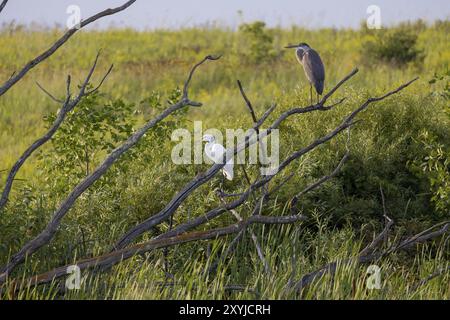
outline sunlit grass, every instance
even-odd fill
[[[104,272],[83,272],[84,280],[81,290],[63,290],[64,278],[46,286],[24,288],[15,294],[1,298],[37,299],[450,299],[449,274],[438,277],[415,290],[414,284],[449,263],[448,242],[440,241],[390,256],[376,263],[381,269],[382,289],[366,289],[367,265],[340,264],[334,277],[327,275],[299,293],[291,289],[288,284],[330,262],[355,256],[373,234],[381,230],[382,212],[380,186],[385,191],[388,214],[397,222],[393,236],[420,231],[439,218],[431,201],[429,181],[412,169],[412,163],[428,156],[419,141],[421,132],[427,131],[448,147],[450,139],[449,120],[443,111],[448,101],[433,94],[442,84],[431,85],[427,82],[437,73],[446,72],[450,58],[447,27],[432,26],[420,31],[418,45],[426,55],[422,66],[409,65],[399,69],[386,65],[369,66],[361,63],[361,47],[367,34],[353,30],[334,30],[274,29],[274,50],[279,54],[273,61],[261,64],[246,63],[240,54],[245,42],[239,33],[220,29],[190,29],[175,31],[136,32],[132,30],[82,31],[75,36],[52,57],[34,69],[0,99],[0,188],[7,170],[20,155],[45,129],[43,117],[61,107],[38,90],[36,80],[57,97],[64,96],[66,75],[71,74],[74,85],[84,78],[98,50],[103,49],[93,81],[98,81],[112,62],[116,66],[102,88],[105,100],[121,98],[135,104],[137,128],[155,112],[140,102],[156,89],[165,94],[183,83],[191,66],[208,54],[224,54],[219,61],[202,65],[193,78],[190,97],[203,103],[203,107],[190,109],[182,123],[191,130],[195,121],[203,120],[203,129],[248,128],[253,124],[236,84],[237,79],[241,80],[259,116],[274,102],[278,105],[266,126],[277,116],[293,106],[306,106],[309,102],[309,86],[292,52],[281,50],[286,43],[306,41],[322,55],[327,72],[326,91],[357,66],[360,72],[335,94],[330,102],[346,97],[345,102],[330,111],[292,117],[281,126],[281,156],[286,156],[334,128],[349,113],[369,97],[380,95],[417,76],[419,80],[400,94],[372,106],[358,117],[362,120],[351,130],[350,158],[338,176],[302,199],[300,208],[309,218],[307,223],[283,227],[253,226],[271,270],[271,274],[266,274],[248,233],[230,256],[220,262],[215,272],[209,272],[210,267],[223,255],[233,237],[177,246],[169,249],[166,256],[162,250],[135,257]],[[171,161],[170,152],[173,145],[169,136],[156,137],[150,133],[140,144],[140,153],[126,173],[112,178],[109,186],[95,185],[83,194],[65,218],[54,240],[38,252],[13,274],[18,280],[87,257],[105,253],[126,230],[159,211],[183,185],[208,165],[175,166]],[[26,242],[42,230],[66,193],[51,189],[52,176],[46,176],[45,164],[33,156],[21,170],[15,181],[10,203],[0,219],[0,266]],[[288,214],[287,203],[293,195],[318,178],[332,171],[346,150],[347,137],[343,134],[293,163],[279,179],[294,171],[294,176],[264,208],[263,214],[278,215]],[[57,30],[37,31],[3,29],[0,33],[0,77],[4,79],[45,48],[61,33]],[[202,186],[181,205],[174,216],[175,225],[197,216],[221,204],[214,191],[220,185],[218,177]],[[223,185],[227,192],[240,192],[246,185],[241,168],[236,168],[236,181]],[[213,228],[236,222],[229,212],[207,223],[203,228]],[[237,209],[241,216],[247,217],[253,208],[251,202]],[[255,166],[247,166],[250,177],[256,179],[257,171]],[[167,230],[170,226],[164,222],[155,233]],[[99,153],[94,165],[102,160],[104,153]],[[149,233],[138,240],[148,240],[154,233]],[[79,181],[67,180],[67,187]]]

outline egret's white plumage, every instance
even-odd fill
[[[205,146],[205,153],[209,159],[216,163],[223,163],[224,158],[226,150],[221,144],[215,143],[215,137],[211,135],[204,135],[202,140],[207,142]],[[232,156],[226,163],[222,170],[223,175],[229,180],[232,180],[234,176],[234,164]]]

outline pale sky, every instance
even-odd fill
[[[159,1],[139,0],[130,7],[117,15],[99,20],[94,27],[104,28],[112,24],[118,27],[132,27],[138,29],[169,28],[175,28],[207,25],[213,23],[227,27],[235,27],[243,21],[263,20],[270,26],[289,26],[293,24],[312,28],[325,27],[358,27],[361,20],[365,20],[369,16],[366,12],[369,5],[376,5],[380,7],[382,25],[388,25],[402,21],[421,18],[427,21],[433,21],[437,19],[445,20],[450,18],[450,0],[444,0],[296,0],[169,0]],[[20,24],[28,24],[34,22],[44,25],[51,26],[58,24],[65,26],[69,15],[66,11],[69,5],[79,5],[82,17],[87,17],[108,7],[112,7],[125,3],[125,0],[10,0],[0,15],[0,24],[14,20]],[[239,10],[243,12],[242,17],[238,15]]]

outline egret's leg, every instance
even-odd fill
[[[223,186],[225,182],[225,177],[222,171],[222,176],[220,184],[220,190],[223,190]]]
[[[312,104],[312,86],[310,83],[310,104]]]
[[[317,103],[319,103],[319,94],[317,92]]]

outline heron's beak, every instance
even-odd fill
[[[289,46],[285,46],[285,48],[296,48],[299,46],[297,45],[287,45]]]

